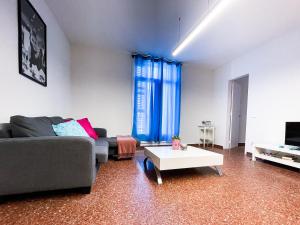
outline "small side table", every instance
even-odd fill
[[[204,148],[207,144],[212,144],[212,147],[214,147],[215,141],[214,143],[215,135],[215,127],[213,126],[208,126],[200,125],[198,126],[200,130],[200,145],[202,141],[203,145]],[[209,133],[211,133],[211,138],[208,137],[210,137]]]

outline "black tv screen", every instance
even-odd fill
[[[296,146],[300,146],[300,122],[286,122],[286,127],[285,140],[285,144],[288,145]]]

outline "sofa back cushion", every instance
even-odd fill
[[[0,138],[11,138],[12,136],[11,127],[9,123],[2,123],[4,124],[0,124]]]
[[[15,137],[30,137],[51,136],[56,136],[55,132],[53,131],[52,124],[56,124],[64,122],[64,120],[60,117],[27,117],[21,116],[17,115],[19,116],[13,116],[10,118],[10,122],[12,131],[12,136]]]

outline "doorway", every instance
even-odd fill
[[[249,75],[246,75],[229,81],[229,95],[228,126],[228,139],[227,137],[228,143],[228,148],[235,148],[239,146],[245,146],[246,134],[247,115],[248,101],[248,93],[249,79]]]

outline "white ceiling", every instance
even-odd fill
[[[102,48],[111,48],[131,51],[134,50],[147,51],[154,47],[155,25],[155,6],[156,8],[155,0],[45,0],[50,8],[56,16],[62,28],[71,42],[74,44],[81,44],[95,46]]]
[[[178,43],[179,37],[183,38],[199,21],[208,8],[208,1],[211,5],[217,0],[83,0],[45,0],[52,10],[72,44],[79,44],[129,51],[143,52],[171,58],[171,53]],[[262,44],[269,40],[279,36],[290,30],[299,29],[300,21],[300,0],[233,0],[232,4],[205,29],[176,59],[186,62],[192,62],[212,68],[217,67]],[[181,31],[179,36],[179,26],[178,17],[181,17]]]

